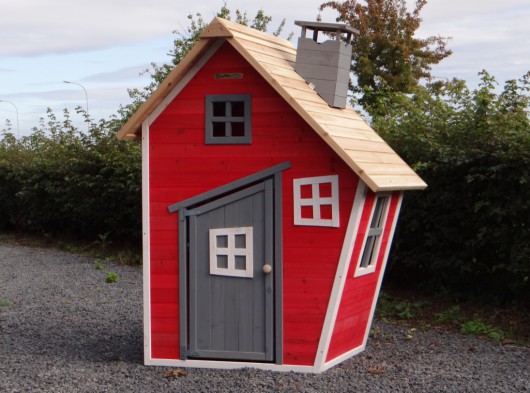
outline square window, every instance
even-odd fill
[[[242,95],[207,95],[205,101],[205,144],[251,144],[251,98],[249,94]]]
[[[317,226],[340,227],[339,216],[339,196],[338,175],[317,177],[296,179],[293,180],[294,205],[294,221],[295,225],[306,225]]]
[[[209,230],[209,248],[210,274],[233,277],[240,277],[253,278],[253,227],[239,227],[237,228],[221,228]]]

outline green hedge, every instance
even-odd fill
[[[12,134],[4,132],[0,144],[0,228],[39,232],[49,234],[62,234],[85,239],[96,239],[100,236],[138,243],[141,236],[141,149],[138,143],[118,141],[114,136],[120,122],[104,122],[92,126],[89,134],[81,133],[71,126],[68,119],[59,124],[51,113],[47,127],[17,141]]]
[[[390,284],[423,289],[448,296],[504,303],[514,301],[530,303],[530,121],[528,115],[530,73],[518,81],[508,81],[500,95],[495,92],[495,80],[485,72],[481,72],[482,84],[471,92],[462,81],[434,84],[412,96],[398,94],[379,97],[378,107],[373,118],[373,125],[391,145],[415,168],[429,186],[425,191],[407,191],[389,262],[388,280]]]
[[[388,278],[392,283],[439,293],[447,297],[504,303],[516,300],[530,300],[530,186],[530,160],[528,156],[520,159],[504,160],[489,157],[459,165],[444,164],[420,173],[429,185],[425,191],[406,193],[389,265]]]

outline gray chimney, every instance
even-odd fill
[[[352,51],[351,41],[353,33],[358,34],[358,30],[344,24],[299,21],[295,21],[295,24],[302,27],[302,32],[298,42],[295,71],[305,79],[307,83],[314,85],[315,91],[332,107],[342,108],[346,106]],[[335,39],[331,39],[318,44],[318,32],[330,33],[335,35]],[[313,38],[306,38],[307,29],[313,30]]]

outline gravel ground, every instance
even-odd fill
[[[407,339],[408,329],[375,321],[376,334],[369,342],[365,352],[320,375],[277,373],[248,369],[226,371],[198,369],[185,369],[182,376],[167,378],[165,373],[175,369],[160,367],[147,367],[142,364],[142,307],[141,268],[120,266],[105,261],[104,270],[97,270],[92,259],[55,250],[23,247],[0,244],[0,392],[293,392],[530,392],[530,349],[489,342],[472,337],[432,331],[414,331],[411,339]],[[105,283],[109,271],[119,274],[119,282]]]

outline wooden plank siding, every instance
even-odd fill
[[[178,214],[169,214],[166,206],[286,161],[291,161],[292,168],[284,172],[282,177],[283,197],[283,271],[284,327],[283,360],[285,364],[313,365],[339,256],[358,179],[355,175],[331,148],[327,147],[308,125],[230,45],[225,44],[196,75],[150,127],[150,164],[151,273],[152,343],[152,353],[155,358],[171,353],[178,356],[178,292]],[[204,145],[204,95],[221,94],[252,94],[252,145]],[[296,227],[293,222],[293,179],[328,175],[339,173],[340,199],[340,228]],[[244,74],[242,80],[216,80],[213,75],[218,72],[236,72]],[[173,328],[163,327],[164,323],[174,324]]]
[[[372,304],[377,294],[377,285],[379,277],[383,273],[381,269],[383,261],[389,242],[392,229],[392,223],[396,215],[400,196],[396,191],[392,196],[383,234],[375,272],[358,277],[354,277],[356,267],[359,260],[364,238],[369,225],[370,213],[372,209],[375,197],[374,193],[368,193],[363,210],[348,271],[347,276],[340,303],[326,360],[329,361],[341,355],[362,345],[368,325]]]

